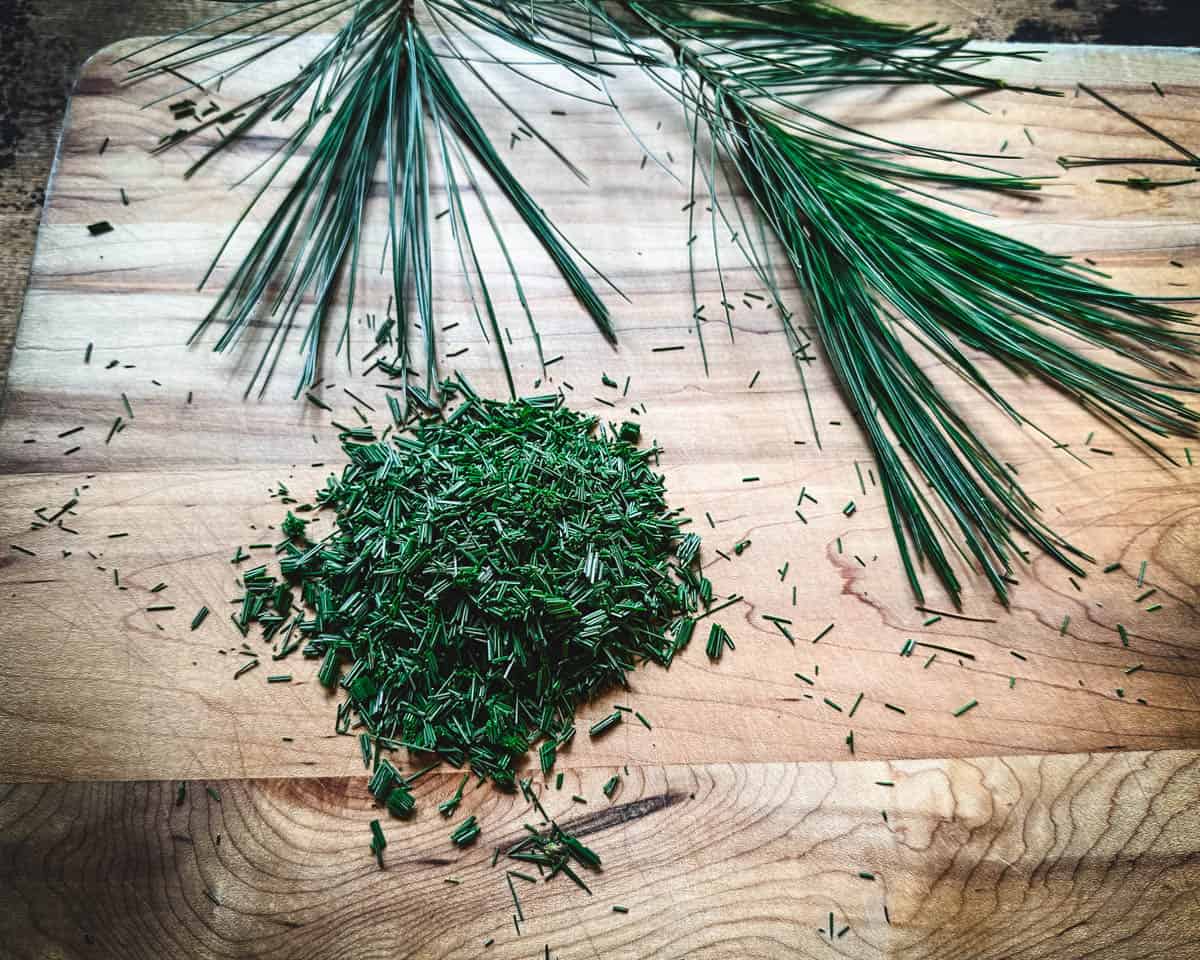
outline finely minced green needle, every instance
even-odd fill
[[[442,383],[442,394],[462,402],[445,419],[429,418],[386,443],[343,441],[349,464],[317,494],[318,505],[334,518],[333,530],[315,542],[308,524],[288,522],[277,577],[263,565],[242,573],[246,591],[234,620],[241,628],[260,623],[267,638],[284,628],[306,638],[303,654],[320,662],[316,677],[323,685],[345,692],[336,729],[349,731],[353,713],[378,747],[432,754],[503,784],[512,784],[514,763],[537,742],[542,772],[550,771],[557,751],[575,735],[575,706],[623,682],[628,672],[647,659],[667,666],[693,634],[695,612],[713,587],[698,571],[699,538],[681,533],[679,513],[666,508],[663,479],[648,466],[658,448],[641,449],[600,429],[597,419],[567,409],[556,395],[529,397],[510,403],[482,399],[461,379]],[[412,798],[380,759],[373,794],[396,814],[410,811]],[[595,737],[623,721],[618,709],[590,727]],[[465,782],[440,808],[447,816],[457,808]]]
[[[451,797],[439,804],[438,809],[443,816],[450,816],[457,808],[462,798],[464,789],[468,779],[469,775],[464,773],[455,792]]]
[[[481,834],[481,829],[476,818],[473,814],[457,827],[451,834],[451,840],[456,846],[463,847],[473,842]]]
[[[710,629],[706,650],[708,657],[715,660],[720,659],[726,646],[734,650],[734,644],[726,630],[719,624],[713,623]]]

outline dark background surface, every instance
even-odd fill
[[[0,0],[0,385],[4,380],[23,297],[45,188],[68,96],[79,68],[86,58],[111,43],[129,36],[164,34],[228,6],[203,0]],[[937,20],[957,31],[988,40],[1002,39],[1034,44],[1052,42],[1200,46],[1200,0],[889,0],[856,0],[853,9],[897,22],[922,23]]]

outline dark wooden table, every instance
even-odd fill
[[[167,33],[224,7],[209,0],[64,0],[54,3],[25,0],[0,0],[0,397],[6,376],[38,225],[41,204],[68,96],[80,65],[92,54],[122,37]],[[1195,0],[892,0],[852,0],[847,6],[894,20],[920,24],[934,20],[984,39],[1009,39],[1027,43],[1068,42],[1127,44],[1200,45],[1200,4]]]

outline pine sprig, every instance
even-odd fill
[[[1035,374],[1125,429],[1156,453],[1171,458],[1154,439],[1172,433],[1195,436],[1200,417],[1167,391],[1196,389],[1179,385],[1178,366],[1157,355],[1195,356],[1196,342],[1183,311],[1108,288],[1091,271],[962,219],[929,202],[932,188],[955,187],[989,191],[1033,191],[1040,182],[988,169],[982,157],[904,144],[849,127],[793,95],[855,84],[927,83],[944,88],[1001,89],[1006,84],[962,68],[988,59],[928,27],[911,31],[853,17],[811,0],[776,3],[650,3],[633,1],[624,6],[668,46],[682,82],[670,89],[694,122],[703,121],[786,252],[837,380],[861,419],[879,466],[890,519],[912,589],[922,598],[918,569],[927,562],[957,602],[963,588],[948,550],[951,545],[985,576],[1003,601],[1015,556],[1025,557],[1016,532],[1079,574],[1084,555],[1041,521],[1037,506],[924,371],[902,336],[902,329],[1021,424],[1028,423],[964,354],[963,347],[984,351],[1018,371]],[[1105,349],[1144,368],[1145,374],[1124,372],[1068,344],[1070,340]],[[770,280],[768,266],[752,246],[738,242],[763,280]],[[714,224],[726,216],[715,194],[715,163],[708,184]],[[940,163],[939,169],[915,166],[912,157]],[[633,45],[629,31],[613,24],[614,34]],[[780,314],[792,340],[795,330],[781,306]],[[927,486],[940,506],[930,504],[922,488]]]
[[[344,295],[347,324],[355,302],[365,208],[380,167],[386,170],[389,216],[387,252],[397,316],[394,358],[382,367],[402,378],[413,364],[406,330],[410,314],[423,330],[425,381],[435,393],[438,380],[433,314],[432,212],[430,199],[436,159],[451,187],[454,241],[484,338],[494,340],[513,391],[508,358],[458,185],[463,176],[476,185],[475,164],[485,172],[516,211],[607,339],[615,340],[607,308],[577,261],[595,269],[562,235],[502,159],[430,43],[409,0],[364,0],[318,4],[294,0],[288,3],[245,3],[241,19],[236,12],[219,16],[129,55],[158,54],[131,70],[130,81],[241,54],[203,80],[204,84],[235,74],[267,54],[341,15],[352,14],[318,54],[291,79],[164,139],[158,148],[164,151],[223,125],[230,129],[185,172],[188,177],[268,120],[285,121],[310,96],[307,114],[270,160],[269,173],[213,260],[201,284],[208,282],[238,232],[283,170],[306,148],[311,153],[191,339],[198,340],[211,324],[224,326],[214,348],[220,352],[238,344],[264,311],[273,327],[246,389],[264,391],[293,327],[303,321],[303,365],[296,393],[317,378],[323,331],[336,304]],[[581,75],[596,76],[604,70],[540,41],[534,34],[553,20],[553,8],[531,24],[523,11],[502,16],[466,1],[428,4],[447,48],[511,111],[458,50],[449,35],[459,19]],[[514,263],[481,192],[475,191],[506,258],[541,357],[540,339]],[[163,54],[156,49],[169,41],[183,44]],[[272,31],[295,27],[296,34],[279,38]],[[539,134],[539,138],[566,164],[568,159]],[[216,34],[200,36],[199,31],[215,27]]]

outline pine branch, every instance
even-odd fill
[[[616,340],[606,307],[578,261],[595,269],[561,234],[502,159],[418,23],[412,0],[291,0],[287,3],[253,2],[137,51],[129,57],[154,56],[130,70],[130,83],[197,64],[228,60],[202,82],[220,81],[338,17],[348,18],[316,56],[291,79],[163,140],[162,151],[224,126],[230,129],[185,172],[189,177],[267,120],[284,121],[310,96],[307,114],[268,161],[264,181],[218,251],[200,285],[209,281],[235,236],[284,169],[306,146],[311,153],[191,339],[196,342],[213,323],[224,326],[214,348],[220,352],[236,346],[264,312],[273,321],[271,334],[245,390],[264,392],[294,325],[303,322],[303,365],[295,394],[317,378],[323,332],[336,301],[345,293],[347,325],[355,304],[364,213],[373,182],[381,165],[387,172],[389,229],[387,245],[397,317],[396,356],[376,362],[384,371],[405,379],[412,362],[407,332],[410,314],[423,330],[425,383],[435,398],[439,379],[433,318],[433,278],[430,195],[435,159],[452,187],[452,233],[480,327],[495,340],[511,391],[515,393],[508,357],[457,185],[460,174],[476,184],[473,165],[483,169],[516,211],[607,339]],[[539,39],[538,33],[567,34],[576,27],[570,5],[539,5],[535,19],[522,9],[497,10],[470,0],[431,2],[427,5],[447,47],[503,106],[532,128],[481,76],[458,49],[450,33],[467,24],[587,78],[607,72]],[[502,250],[541,356],[540,338],[509,251],[481,192],[475,192]],[[539,135],[542,142],[576,174],[583,176],[552,143]],[[287,27],[298,32],[280,39],[274,32]]]
[[[1157,454],[1171,458],[1155,439],[1172,433],[1197,436],[1200,417],[1167,391],[1197,391],[1178,382],[1177,366],[1156,355],[1195,356],[1196,342],[1184,312],[1107,287],[1070,262],[963,220],[929,203],[928,185],[992,191],[1033,191],[1040,182],[991,170],[975,156],[903,144],[848,126],[793,95],[859,84],[932,84],[944,89],[999,90],[1006,84],[965,69],[988,58],[928,27],[912,31],[854,17],[812,0],[791,0],[767,5],[744,2],[676,3],[626,1],[622,6],[666,45],[685,79],[676,97],[703,122],[785,250],[838,383],[862,423],[880,468],[882,486],[904,569],[918,598],[923,597],[918,569],[927,562],[957,603],[963,588],[948,550],[951,546],[980,570],[1004,603],[1015,557],[1025,558],[1017,532],[1078,574],[1086,556],[1041,521],[1037,506],[923,370],[899,334],[905,331],[1022,425],[1027,422],[962,352],[966,346],[989,354],[1017,371],[1036,375],[1123,428]],[[1128,373],[1096,360],[1047,332],[1053,330],[1141,365],[1146,374]],[[968,173],[915,167],[908,156],[968,166]],[[951,521],[948,529],[921,490],[926,484]],[[613,36],[632,42],[631,33],[610,19]],[[656,76],[673,64],[665,60],[651,70]],[[724,213],[713,197],[713,221]]]

